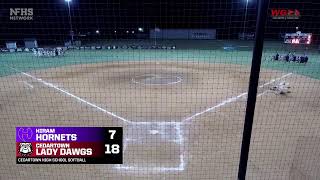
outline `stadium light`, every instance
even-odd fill
[[[246,0],[245,13],[244,21],[243,28],[243,37],[245,33],[246,24],[247,14],[248,4],[249,0]]]
[[[99,34],[101,32],[98,30],[96,30],[96,34]]]
[[[74,33],[73,35],[72,21],[71,17],[70,2],[73,0],[65,0],[66,3],[67,1],[68,7],[68,11],[69,21],[70,29],[71,43],[73,43],[74,37],[73,39]]]
[[[139,32],[143,32],[145,30],[141,27],[139,27],[138,30]]]
[[[117,39],[117,30],[114,30],[114,34],[116,39]]]

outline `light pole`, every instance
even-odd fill
[[[73,43],[74,38],[73,37],[74,35],[72,25],[71,13],[70,6],[70,2],[73,0],[65,0],[66,3],[67,1],[68,7],[68,14],[69,18],[70,32],[69,31],[71,38],[71,43]]]
[[[158,29],[155,23],[154,32],[154,44],[156,47],[157,43],[157,33],[161,31],[160,30],[159,27]]]
[[[244,21],[243,28],[243,36],[245,36],[245,31],[246,23],[247,15],[248,1],[250,0],[246,0],[245,13]]]

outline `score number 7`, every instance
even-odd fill
[[[120,146],[119,144],[115,144],[109,145],[111,144],[105,144],[105,148],[106,148],[105,154],[119,154],[120,152]],[[114,136],[116,132],[116,130],[110,130],[108,131],[110,134],[110,139],[114,139]]]
[[[111,130],[107,131],[112,135],[110,135],[110,139],[114,139],[114,136],[116,132],[116,130]]]

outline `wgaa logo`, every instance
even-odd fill
[[[271,15],[273,19],[299,19],[301,15],[299,10],[295,9],[271,9]]]
[[[10,20],[33,20],[33,8],[10,8]]]

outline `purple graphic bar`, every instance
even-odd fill
[[[108,133],[106,128],[102,127],[16,127],[16,142],[91,142],[104,141],[107,134],[105,133]]]

